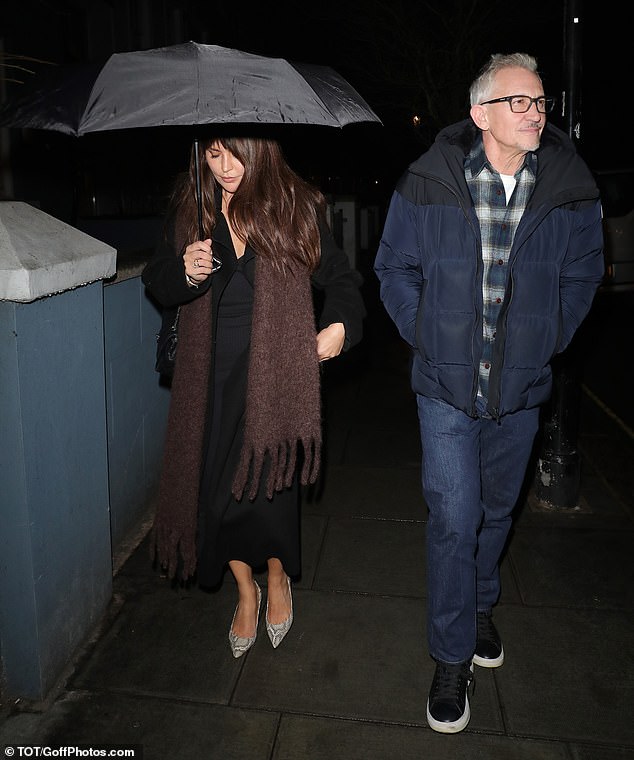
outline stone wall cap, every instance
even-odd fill
[[[1,201],[0,206],[0,300],[27,302],[111,277],[116,273],[116,249],[62,221],[24,202],[16,201]]]

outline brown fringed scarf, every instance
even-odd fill
[[[315,483],[319,472],[321,452],[321,417],[319,367],[316,346],[316,335],[309,271],[298,266],[284,272],[279,271],[266,259],[257,255],[255,267],[254,301],[247,389],[245,431],[240,460],[233,483],[233,494],[239,501],[248,485],[247,498],[255,500],[265,460],[271,463],[266,483],[267,498],[291,485],[296,467],[299,442],[303,445],[304,459],[301,475],[301,484]],[[171,578],[178,571],[183,580],[193,575],[196,567],[196,543],[198,502],[206,412],[209,396],[211,357],[211,290],[180,309],[177,359],[172,383],[171,398],[154,530],[155,549],[159,561]]]

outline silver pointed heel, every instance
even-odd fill
[[[255,632],[253,637],[239,637],[233,633],[233,624],[238,610],[239,602],[235,609],[229,633],[229,641],[232,653],[235,658],[239,658],[253,646],[257,637],[257,630],[258,626],[261,601],[261,589],[255,580],[253,580],[257,593],[257,611]]]
[[[291,586],[291,579],[287,575],[287,580],[291,607],[290,614],[286,620],[279,624],[273,624],[269,622],[268,613],[268,596],[267,599],[266,616],[265,620],[267,633],[273,647],[277,648],[289,631],[293,621],[293,606]]]

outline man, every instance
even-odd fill
[[[470,719],[468,693],[474,666],[499,667],[504,659],[503,646],[490,614],[500,595],[499,563],[538,427],[540,405],[548,400],[552,383],[550,360],[565,348],[589,310],[604,271],[599,194],[591,174],[565,133],[545,121],[555,102],[545,95],[535,59],[528,54],[493,55],[470,87],[471,118],[440,131],[433,146],[408,168],[393,194],[375,264],[383,305],[413,350],[412,386],[417,395],[422,447],[422,486],[429,513],[427,528],[427,629],[429,652],[437,663],[426,709],[430,727],[445,734],[463,730]]]

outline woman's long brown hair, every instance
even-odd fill
[[[220,190],[206,161],[205,152],[216,139],[243,164],[245,174],[229,205],[230,224],[239,237],[250,245],[257,254],[267,258],[281,270],[298,263],[314,272],[320,261],[320,244],[319,221],[325,218],[326,201],[322,193],[304,180],[289,167],[276,140],[258,137],[226,136],[210,137],[202,142],[199,156],[201,182],[204,237],[209,237],[217,221],[216,202]],[[192,147],[188,177],[175,191],[172,202],[183,218],[189,242],[199,239],[195,173],[195,151]]]

